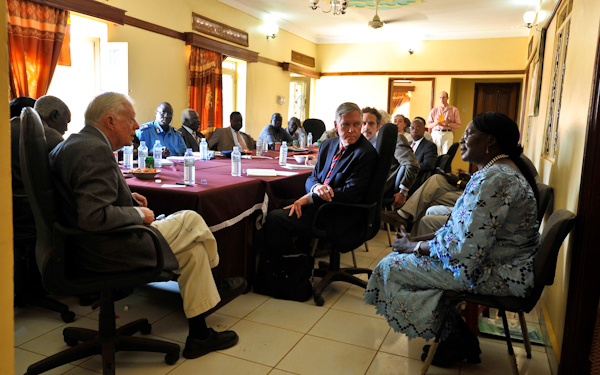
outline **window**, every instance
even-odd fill
[[[71,122],[67,131],[63,137],[79,132],[84,126],[84,112],[92,98],[102,92],[111,91],[116,91],[128,94],[128,68],[127,43],[107,43],[107,27],[106,23],[71,13],[71,66],[57,66],[47,94],[58,97],[66,103],[71,112]]]
[[[244,118],[245,111],[246,73],[247,64],[245,61],[234,59],[229,57],[223,61],[222,66],[223,103],[223,126],[226,127],[230,122],[229,120],[231,112],[236,111],[240,112]]]
[[[558,131],[559,125],[561,104],[566,66],[566,59],[569,40],[572,4],[572,0],[568,0],[563,6],[561,10],[559,10],[557,20],[558,24],[555,41],[555,46],[554,57],[552,67],[552,75],[550,95],[548,105],[548,110],[545,124],[544,139],[544,146],[541,155],[553,161],[558,151]]]
[[[292,77],[290,83],[289,103],[288,114],[288,118],[294,117],[298,118],[302,123],[308,118],[309,108],[310,78],[302,77]]]

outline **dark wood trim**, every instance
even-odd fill
[[[388,79],[388,98],[387,111],[391,114],[391,104],[393,88],[393,84],[395,80],[400,80],[421,81],[431,81],[430,107],[433,108],[434,103],[435,89],[435,78],[423,78],[401,77],[392,77]],[[320,76],[324,76],[323,72]]]
[[[191,32],[184,33],[186,45],[192,45],[226,55],[249,62],[258,62],[258,53],[253,51],[231,45]]]
[[[529,80],[530,82],[529,75],[530,65],[528,64],[526,69],[525,72],[525,82],[524,89],[522,92],[521,115],[521,119],[520,124],[521,122],[520,140],[519,140],[522,145],[523,143],[523,138],[524,130],[526,127],[525,121],[526,109],[528,98],[527,91],[528,93]]]
[[[257,62],[266,64],[282,68],[283,64],[282,62],[278,62],[278,61],[261,56],[258,56],[258,58]]]
[[[356,76],[360,75],[367,76],[396,75],[415,75],[419,76],[436,75],[492,75],[507,74],[505,75],[514,74],[524,74],[524,70],[506,70],[502,71],[393,71],[371,72],[333,72],[321,73],[321,77],[328,76]],[[407,78],[411,80],[415,78]]]
[[[196,31],[241,45],[247,47],[249,46],[248,33],[244,31],[206,17],[192,11],[192,29]]]
[[[163,35],[184,41],[185,41],[185,34],[168,28],[167,28],[129,16],[125,16],[125,24],[131,26],[132,26]]]
[[[300,74],[301,75],[312,78],[319,79],[321,75],[319,72],[290,63],[284,62],[282,64],[282,68],[284,71],[288,71],[292,73]]]
[[[572,236],[570,277],[561,356],[558,375],[583,374],[589,374],[591,366],[589,356],[592,343],[594,323],[597,317],[598,306],[600,299],[600,273],[597,268],[600,263],[597,231],[600,226],[600,196],[597,192],[600,181],[600,146],[600,79],[600,34],[597,45],[593,83],[593,92],[591,97],[586,136],[578,206],[577,211],[577,222]]]
[[[292,62],[294,62],[314,68],[315,66],[315,58],[299,52],[295,51],[292,50],[291,54],[291,58]]]
[[[121,25],[123,25],[125,21],[125,10],[107,5],[106,4],[91,0],[29,0],[29,1],[43,5],[45,5],[60,9],[76,12],[115,23]]]

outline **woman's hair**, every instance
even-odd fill
[[[520,170],[533,190],[536,200],[540,198],[535,179],[533,175],[525,162],[521,157],[523,150],[522,146],[519,144],[520,134],[517,124],[507,116],[501,113],[495,112],[486,112],[476,115],[473,119],[473,125],[480,131],[492,135],[495,139],[500,149],[500,153],[507,154],[510,158]]]

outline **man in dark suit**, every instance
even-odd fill
[[[411,147],[419,163],[420,170],[415,181],[409,191],[409,196],[422,185],[425,180],[431,175],[435,167],[437,160],[437,148],[434,143],[424,138],[425,130],[425,120],[421,117],[416,117],[413,121],[410,128],[411,135],[413,139],[411,143]]]
[[[300,252],[293,249],[292,237],[310,237],[312,230],[312,222],[318,208],[323,203],[333,201],[351,203],[361,202],[370,184],[377,161],[377,152],[365,137],[361,135],[362,113],[360,107],[353,103],[344,103],[336,109],[334,125],[340,137],[328,139],[322,144],[314,171],[304,184],[307,194],[281,209],[271,211],[267,216],[265,228],[266,242],[266,250],[269,255],[293,254]]]
[[[191,148],[193,152],[199,152],[199,144],[202,138],[205,138],[203,134],[200,132],[198,130],[200,123],[198,114],[194,109],[187,108],[182,111],[181,116],[182,127],[177,130],[181,135],[186,146],[186,148]]]
[[[113,229],[135,224],[147,225],[160,235],[171,247],[165,253],[165,268],[173,270],[179,275],[178,281],[189,326],[189,333],[183,354],[187,358],[196,358],[212,351],[231,347],[237,343],[238,337],[233,331],[217,332],[208,328],[202,314],[215,306],[220,300],[220,291],[230,291],[234,289],[239,293],[247,286],[242,278],[224,280],[219,290],[210,270],[217,266],[219,259],[215,239],[200,215],[193,211],[181,211],[155,222],[154,212],[148,208],[146,198],[130,191],[112,153],[126,145],[131,145],[138,125],[131,100],[123,94],[108,92],[94,98],[85,112],[85,126],[78,134],[73,134],[50,153],[50,164],[54,175],[65,220],[72,226],[88,231],[90,235],[73,242],[73,264],[83,270],[98,272],[125,271],[155,264],[155,256],[150,236],[130,233],[108,236],[94,235],[94,232]]]
[[[242,128],[243,122],[242,115],[238,112],[232,112],[230,116],[230,128],[217,128],[208,142],[209,149],[220,151],[231,151],[234,146],[238,146],[239,150],[254,150],[256,147],[256,141],[249,135],[239,130]]]

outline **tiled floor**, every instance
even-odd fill
[[[117,353],[117,374],[172,375],[301,374],[354,375],[420,374],[421,364],[420,357],[425,340],[419,339],[408,341],[405,336],[393,332],[382,317],[375,314],[375,308],[363,304],[362,289],[336,282],[324,295],[325,305],[319,308],[310,300],[304,303],[279,300],[252,293],[240,296],[208,317],[208,324],[218,330],[234,329],[241,339],[235,347],[192,360],[181,359],[173,366],[165,365],[163,355],[150,353]],[[119,325],[145,316],[152,324],[151,336],[176,342],[183,347],[187,333],[187,323],[181,308],[181,303],[176,283],[161,283],[138,290],[132,295],[116,304]],[[58,314],[32,307],[15,310],[15,338],[16,374],[24,374],[29,364],[67,348],[62,338],[62,330],[65,326]],[[463,364],[446,369],[431,366],[429,374],[468,375],[510,374],[505,341],[480,338],[482,364],[476,365]],[[534,346],[533,358],[528,360],[521,344],[515,344],[520,374],[544,375],[550,373],[544,346]],[[358,265],[372,267],[391,250],[387,245],[387,235],[383,231],[369,243],[369,253],[362,248],[356,251]],[[102,372],[99,355],[63,366],[46,374],[92,375]],[[76,299],[64,299],[78,316],[71,325],[96,328],[98,312],[78,305]],[[344,254],[341,261],[348,264],[352,261],[350,254]],[[536,316],[532,312],[527,320],[537,324]]]

